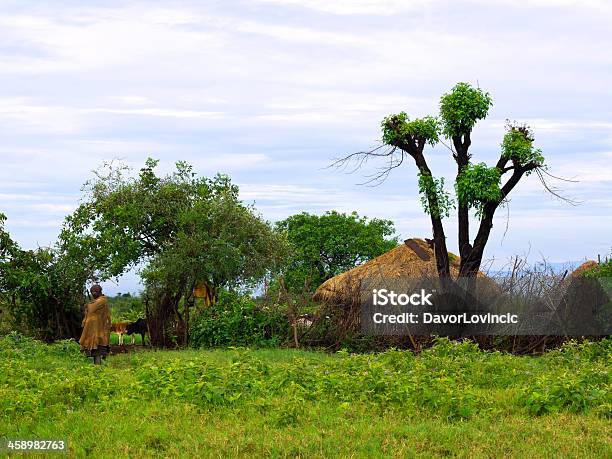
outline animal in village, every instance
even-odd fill
[[[111,327],[111,332],[117,333],[118,337],[118,343],[120,346],[124,344],[124,336],[127,332],[127,327],[129,324],[129,322],[116,322],[118,323],[113,323]]]
[[[142,318],[138,318],[135,322],[130,323],[127,325],[126,334],[132,336],[132,345],[135,341],[135,335],[137,334],[141,335],[142,345],[146,344],[145,343],[145,334],[148,333],[148,325],[146,320]]]
[[[124,343],[124,336],[127,335],[131,337],[131,345],[135,344],[135,335],[140,334],[142,339],[142,343],[144,344],[144,338],[146,333],[148,333],[148,328],[147,323],[145,319],[140,318],[134,322],[118,322],[112,324],[111,331],[118,335],[118,344],[123,347]]]

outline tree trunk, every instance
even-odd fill
[[[171,297],[170,295],[164,292],[154,298],[153,308],[147,311],[147,316],[151,345],[155,347],[160,347],[162,348],[169,347],[173,344],[168,332],[168,329],[170,325],[171,316],[173,315],[173,307]]]
[[[469,208],[467,203],[458,202],[458,231],[459,253],[461,259],[466,258],[471,250],[469,231]],[[461,136],[453,137],[453,143],[456,151],[455,158],[457,165],[457,175],[456,180],[458,180],[464,168],[468,166],[470,157],[468,150],[471,143],[470,135],[469,133],[464,136],[463,141]]]
[[[459,277],[476,277],[480,269],[485,247],[488,241],[493,224],[493,217],[498,204],[496,203],[490,203],[485,205],[481,222],[478,233],[474,241],[473,246],[466,257],[461,259]]]
[[[180,312],[178,306],[183,295],[182,290],[178,293],[174,293],[164,290],[160,292],[154,292],[153,305],[150,309],[146,300],[146,309],[151,345],[155,347],[165,348],[186,345],[188,341],[188,325],[184,317]],[[187,317],[189,313],[189,306],[185,304]]]
[[[441,216],[439,215],[440,209],[439,203],[435,193],[427,193],[427,197],[430,211],[430,217],[432,225],[432,230],[434,241],[434,250],[436,258],[436,265],[439,277],[446,278],[450,278],[450,271],[448,253],[446,245],[446,240]],[[423,155],[419,152],[414,157],[417,166],[422,174],[432,175],[430,170]]]
[[[434,251],[436,259],[436,266],[439,277],[444,278],[450,277],[450,271],[448,254],[443,226],[440,218],[436,218],[432,217],[432,227],[434,239]]]

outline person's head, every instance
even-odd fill
[[[102,288],[99,284],[95,284],[90,288],[90,292],[93,298],[95,299],[101,296],[102,294]]]

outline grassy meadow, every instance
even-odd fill
[[[251,349],[147,351],[111,356],[99,367],[94,367],[71,341],[48,345],[14,334],[0,338],[0,437],[15,439],[67,439],[72,457],[439,457],[612,457],[612,374],[612,340],[581,344],[572,343],[538,358],[482,351],[469,342],[458,343],[442,339],[432,348],[416,355],[408,351],[390,350],[380,354],[327,353],[286,349]]]

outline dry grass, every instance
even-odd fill
[[[355,292],[359,292],[363,279],[394,279],[417,278],[434,278],[438,277],[434,251],[424,239],[413,238],[407,240],[398,247],[371,260],[364,264],[332,278],[323,283],[316,291],[313,297],[316,301],[323,301],[336,304],[345,304],[351,301]],[[460,258],[450,253],[451,264],[450,268],[451,276],[457,278]],[[479,273],[479,277],[484,277],[484,273]]]
[[[575,277],[580,276],[586,272],[591,270],[599,266],[599,265],[596,261],[592,260],[588,260],[579,266],[571,273],[571,277]]]

